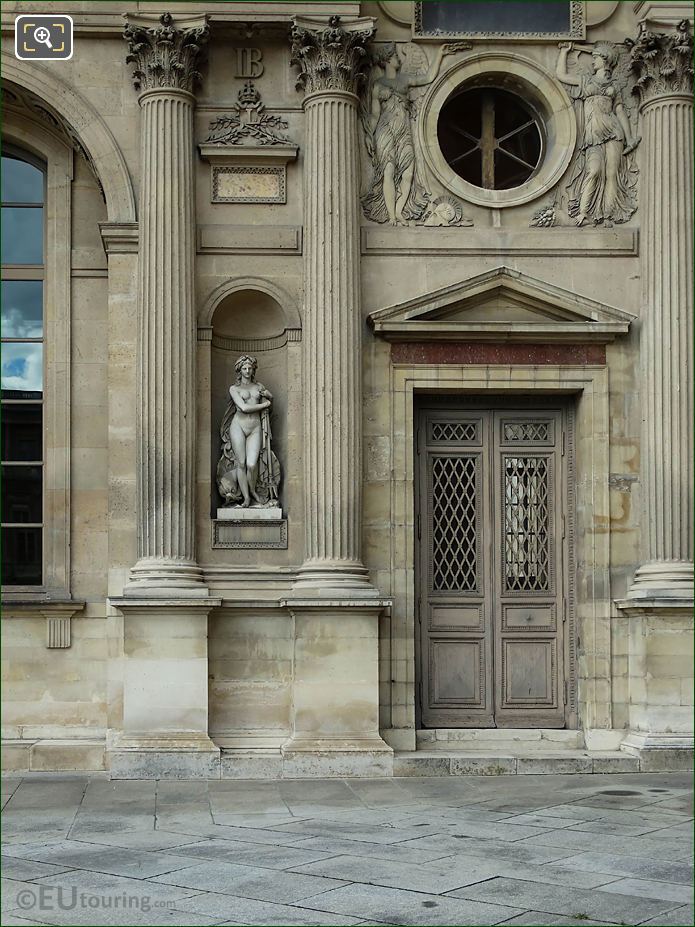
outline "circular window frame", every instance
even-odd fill
[[[444,187],[462,199],[484,207],[499,209],[518,206],[539,198],[558,182],[567,169],[575,150],[577,137],[576,119],[571,101],[562,86],[534,61],[511,53],[488,52],[475,55],[460,61],[438,78],[425,98],[419,128],[420,143],[427,165]],[[538,116],[543,148],[540,162],[533,175],[520,186],[505,190],[490,190],[473,185],[457,175],[447,162],[439,146],[438,123],[442,108],[453,92],[462,90],[467,83],[471,89],[478,87],[493,87],[515,94]]]

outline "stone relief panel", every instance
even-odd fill
[[[361,100],[360,115],[363,132],[364,185],[361,200],[365,217],[374,222],[393,225],[470,226],[474,223],[464,216],[462,203],[453,196],[435,196],[428,186],[418,147],[415,143],[415,128],[425,90],[438,75],[444,58],[471,48],[468,43],[450,43],[441,45],[431,65],[424,49],[413,43],[389,43],[374,47],[370,54],[370,67]]]
[[[256,379],[257,359],[249,355],[243,355],[235,362],[236,382],[229,387],[230,398],[220,427],[221,455],[217,468],[217,487],[225,506],[241,508],[279,509],[278,491],[281,473],[279,462],[272,449],[272,434],[270,422],[270,412],[273,401],[273,394]]]
[[[538,227],[548,227],[559,224],[589,225],[606,227],[627,222],[637,210],[637,191],[638,169],[635,153],[641,140],[637,129],[638,109],[634,89],[636,83],[631,64],[632,41],[627,40],[623,43],[596,42],[593,46],[575,46],[571,43],[561,43],[556,69],[557,77],[568,89],[574,101],[578,130],[577,150],[570,166],[569,179],[550,202],[541,207],[533,216],[530,225]],[[574,59],[571,65],[569,57],[574,51]]]
[[[261,95],[252,80],[247,80],[238,93],[238,101],[233,105],[231,113],[222,115],[210,123],[209,130],[205,143],[224,145],[241,145],[245,144],[267,146],[292,144],[291,140],[284,132],[289,124],[278,115],[268,113],[261,99]]]

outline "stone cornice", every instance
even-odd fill
[[[129,16],[124,32],[124,37],[130,47],[126,61],[135,64],[133,79],[136,90],[143,91],[162,89],[183,90],[192,93],[201,75],[196,68],[209,37],[209,27],[205,16],[175,19],[167,12],[158,17],[144,14]]]
[[[291,31],[292,47],[291,63],[300,70],[296,85],[308,94],[329,91],[357,92],[368,64],[367,44],[375,33],[374,19],[370,17],[359,19],[343,25],[339,16],[331,16],[328,22],[305,18],[295,17]]]
[[[635,93],[639,95],[642,105],[664,96],[676,94],[693,95],[693,39],[688,21],[683,19],[678,25],[675,32],[668,34],[650,32],[643,23],[631,54],[631,66],[636,75]]]

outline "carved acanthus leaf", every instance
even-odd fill
[[[341,25],[339,16],[331,16],[327,28],[313,28],[294,20],[292,30],[292,48],[291,63],[300,70],[296,86],[308,93],[332,90],[356,93],[364,78],[364,70],[368,66],[367,45],[376,30],[371,20],[368,25],[355,23],[345,28]]]
[[[159,26],[153,27],[133,18],[125,25],[124,36],[131,50],[125,61],[135,64],[133,79],[136,90],[148,90],[166,88],[177,89],[192,92],[200,76],[197,66],[209,37],[208,25],[200,25],[190,28],[177,25],[170,13],[166,12],[159,17]]]
[[[635,90],[643,103],[663,95],[683,93],[689,95],[693,94],[693,39],[688,21],[683,19],[678,25],[675,32],[670,34],[655,33],[648,31],[643,22],[636,42],[632,48],[631,65],[637,77]]]

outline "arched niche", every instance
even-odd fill
[[[211,295],[199,316],[199,341],[209,342],[209,385],[210,483],[210,509],[213,519],[221,502],[216,485],[216,470],[221,450],[220,427],[229,399],[229,388],[236,380],[235,362],[245,353],[256,357],[258,364],[257,378],[273,395],[271,422],[274,449],[282,469],[280,499],[283,510],[287,509],[286,483],[288,472],[288,345],[301,339],[298,314],[283,291],[271,284],[246,278],[223,285]]]

